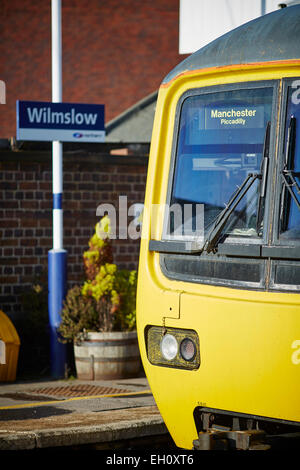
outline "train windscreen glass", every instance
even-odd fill
[[[183,217],[184,223],[179,224],[171,218],[169,229],[171,233],[186,235],[194,233],[200,236],[208,233],[213,223],[238,189],[249,175],[258,175],[262,170],[262,158],[267,126],[271,119],[273,87],[234,90],[187,96],[182,105],[179,124],[174,175],[171,198],[171,206],[180,206],[184,213],[191,205],[192,222],[187,223],[187,216]],[[260,189],[260,180],[257,178],[246,192],[226,222],[222,233],[240,237],[261,237],[263,226],[257,227],[257,223]],[[202,223],[197,225],[196,207],[202,208]]]
[[[299,91],[289,87],[288,96],[288,102],[286,119],[285,140],[283,166],[281,173],[281,182],[282,186],[281,190],[280,213],[280,239],[300,239],[300,141],[299,137],[300,131],[300,120]]]

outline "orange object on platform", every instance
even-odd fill
[[[5,344],[5,364],[0,364],[0,382],[15,381],[17,368],[18,359],[20,344],[20,340],[17,332],[12,322],[4,312],[0,310],[0,338]]]

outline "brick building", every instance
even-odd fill
[[[183,57],[178,55],[179,17],[179,0],[62,0],[63,101],[69,102],[105,104],[107,123],[138,101],[156,90],[163,78]],[[16,123],[16,100],[51,101],[51,0],[44,1],[32,0],[1,0],[0,5],[1,38],[0,45],[0,79],[6,83],[6,106],[0,106],[0,138],[9,138],[15,135]]]
[[[82,254],[87,247],[97,221],[96,208],[100,203],[109,203],[118,206],[119,195],[127,196],[128,204],[143,203],[150,141],[157,90],[163,78],[183,57],[178,55],[179,0],[62,0],[63,94],[63,101],[69,102],[105,104],[106,144],[64,144],[64,191],[63,198],[64,220],[64,247],[68,253],[68,286],[81,281],[83,275]],[[21,336],[24,323],[24,307],[21,301],[23,293],[35,283],[36,275],[47,273],[47,253],[52,247],[52,168],[50,143],[16,142],[16,100],[51,101],[51,1],[42,2],[35,0],[2,0],[0,4],[1,37],[0,46],[0,79],[6,84],[6,103],[0,107],[0,308],[13,319]],[[114,240],[114,260],[120,267],[135,269],[138,265],[139,240],[118,240]]]
[[[22,149],[8,147],[0,149],[0,310],[4,311],[13,321],[21,340],[21,346],[18,365],[18,377],[28,377],[28,374],[48,374],[50,365],[47,294],[48,251],[52,248],[52,162],[50,145],[29,142],[22,144]],[[127,155],[113,153],[113,144],[84,144],[82,149],[78,145],[64,144],[64,173],[63,212],[64,228],[63,246],[67,251],[67,279],[69,288],[76,284],[82,284],[85,278],[83,264],[83,252],[88,249],[88,242],[93,233],[97,221],[96,210],[99,205],[107,203],[116,208],[117,218],[119,217],[119,196],[126,196],[128,207],[138,202],[142,203],[144,198],[149,146],[145,145],[134,145],[135,153],[131,152],[129,144],[126,148]],[[113,239],[113,251],[114,261],[120,268],[138,269],[139,239]]]

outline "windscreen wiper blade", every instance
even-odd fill
[[[294,161],[294,155],[296,135],[296,118],[293,116],[291,116],[289,125],[288,130],[286,150],[285,162],[283,170],[281,172],[281,176],[286,189],[288,190],[290,194],[297,206],[300,211],[300,202],[297,196],[293,190],[295,188],[296,192],[300,195],[300,188],[295,178],[293,169]],[[281,210],[281,220],[283,220],[283,213],[286,208],[284,203],[282,203]],[[283,196],[281,201],[285,201],[285,197]]]
[[[263,218],[264,208],[265,197],[267,178],[269,162],[270,137],[271,123],[272,122],[268,121],[265,134],[263,153],[263,158],[261,168],[261,178],[260,193],[258,202],[256,222],[256,231],[258,235],[260,231]]]
[[[283,169],[281,173],[282,178],[285,185],[293,199],[297,206],[300,211],[300,201],[295,193],[294,194],[293,187],[300,196],[300,188],[296,180],[295,181],[294,172],[291,170],[287,170]]]
[[[208,252],[214,251],[221,233],[230,216],[244,196],[248,191],[253,184],[256,179],[261,178],[261,173],[249,173],[245,179],[242,184],[238,189],[233,195],[226,206],[217,218],[205,241],[202,249]]]

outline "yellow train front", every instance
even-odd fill
[[[265,15],[230,32],[193,54],[175,68],[165,79],[160,87],[154,123],[149,163],[142,233],[138,283],[137,316],[139,343],[144,369],[160,412],[176,445],[181,448],[214,448],[218,436],[228,437],[239,447],[237,435],[252,437],[264,430],[267,434],[297,431],[300,421],[300,135],[300,6],[293,6]]]

